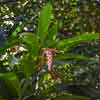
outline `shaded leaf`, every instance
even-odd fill
[[[79,54],[69,53],[67,54],[58,54],[55,58],[55,59],[62,60],[73,59],[86,60],[90,60],[89,57],[81,55]]]
[[[19,68],[20,66],[20,70],[22,70],[26,77],[28,77],[32,75],[36,70],[35,69],[34,61],[30,55],[29,54],[25,54],[22,59],[21,59],[19,63],[20,63],[20,64]]]
[[[44,41],[44,46],[47,47],[54,47],[56,44],[57,43],[56,38],[58,34],[57,35],[58,29],[58,22],[56,21],[54,25],[53,25],[48,33],[47,39],[45,43]]]
[[[88,33],[90,34],[86,34],[78,35],[68,39],[64,39],[58,42],[56,46],[57,49],[62,49],[67,50],[71,48],[72,47],[74,47],[83,42],[87,42],[100,39],[100,34],[98,33],[94,33],[96,34]]]
[[[49,32],[48,35],[48,40],[55,40],[58,32],[58,22],[56,21],[52,27],[51,27]]]
[[[14,38],[12,39],[11,39],[7,41],[6,41],[5,45],[1,48],[0,49],[0,53],[4,53],[7,49],[13,46],[18,45],[19,41],[18,39]]]
[[[9,72],[5,73],[0,73],[0,79],[7,80],[16,80],[17,78],[16,74],[12,72]]]
[[[90,100],[90,98],[81,96],[74,95],[66,93],[66,94],[59,96],[58,96],[52,100],[67,100],[65,99],[72,100]]]
[[[39,42],[37,36],[35,34],[26,32],[27,33],[22,33],[20,37],[21,44],[22,43],[26,45],[26,47],[30,53],[30,55],[31,53],[33,57],[34,55],[34,57],[38,55],[39,49],[39,45],[40,47]]]

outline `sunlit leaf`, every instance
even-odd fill
[[[15,30],[15,31],[12,32],[12,36],[15,37],[17,36],[17,33],[21,31],[21,26],[17,26]]]
[[[40,38],[40,41],[43,42],[46,37],[48,31],[48,27],[49,27],[52,14],[52,7],[50,3],[47,3],[43,8],[40,13],[38,21],[38,34]]]
[[[27,18],[23,18],[21,21],[20,23],[20,21],[15,23],[15,24],[11,30],[10,33],[11,34],[10,37],[17,37],[19,32],[21,32],[27,23],[27,22],[31,21],[26,19]]]

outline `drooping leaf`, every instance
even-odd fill
[[[38,34],[40,38],[40,41],[43,42],[46,37],[48,31],[48,27],[49,27],[52,14],[52,7],[50,3],[47,3],[43,8],[40,13],[38,21]]]
[[[67,50],[71,48],[72,47],[78,46],[77,45],[82,43],[83,42],[87,42],[96,40],[100,39],[100,34],[99,33],[91,34],[93,33],[90,33],[86,34],[78,35],[68,39],[64,39],[58,42],[56,46],[57,49],[62,49]]]

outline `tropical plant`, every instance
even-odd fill
[[[91,58],[78,54],[74,54],[66,52],[68,51],[74,47],[82,43],[92,41],[99,40],[100,38],[100,34],[98,33],[87,33],[89,32],[79,35],[77,35],[71,38],[67,39],[60,39],[59,35],[58,34],[59,25],[57,20],[55,20],[55,19],[52,12],[52,7],[50,3],[47,3],[42,9],[39,15],[38,20],[38,27],[36,33],[28,32],[17,33],[21,31],[20,28],[23,28],[18,26],[11,34],[9,38],[6,42],[4,46],[5,47],[0,48],[0,54],[5,53],[3,52],[8,52],[8,55],[11,57],[11,60],[9,64],[16,58],[18,63],[18,64],[15,65],[15,62],[14,64],[10,66],[10,71],[4,73],[0,73],[0,79],[7,81],[8,80],[12,85],[16,91],[17,92],[18,100],[25,100],[24,93],[28,91],[27,88],[32,92],[30,94],[36,93],[34,91],[39,88],[38,85],[39,79],[38,81],[39,74],[42,75],[41,72],[43,68],[44,70],[43,66],[47,65],[49,74],[46,74],[47,77],[50,77],[54,79],[54,80],[58,79],[62,79],[60,80],[63,81],[62,77],[54,70],[53,65],[54,61],[61,61],[61,60],[65,61],[68,59],[74,59],[72,58],[83,60],[92,60]],[[13,48],[16,48],[16,46],[18,47],[22,47],[26,50],[18,60],[14,55],[11,55],[11,52],[13,52]],[[29,82],[30,78],[36,75],[37,81],[35,84]],[[20,74],[24,75],[22,76],[24,77],[20,79]],[[22,81],[22,79],[24,81],[24,85]],[[19,48],[16,50],[19,51]],[[10,54],[8,51],[10,50]],[[18,31],[15,30],[18,29]],[[54,66],[56,64],[55,62]],[[47,79],[49,80],[51,78]],[[36,86],[33,85],[37,84],[36,85]],[[52,21],[53,19],[53,23]],[[16,66],[16,70],[15,68]],[[21,70],[21,74],[20,72]],[[35,90],[34,88],[35,86]]]

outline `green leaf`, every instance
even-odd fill
[[[35,71],[35,66],[34,61],[30,54],[26,54],[22,56],[24,57],[19,61],[20,65],[20,71],[21,69],[26,77],[30,77],[36,70]]]
[[[38,43],[38,41],[37,37],[34,33],[28,32],[24,32],[20,34],[20,40],[24,43],[26,43],[32,45]]]
[[[57,34],[58,30],[58,22],[56,21],[54,25],[50,28],[50,30],[48,34],[48,40],[52,40],[51,41],[56,39]]]
[[[44,47],[54,47],[55,46],[57,41],[56,40],[58,29],[58,22],[56,21],[54,25],[53,25],[48,33],[47,39],[45,43],[44,41]]]
[[[11,35],[11,37],[17,37],[18,34],[17,33],[21,32],[27,23],[31,21],[30,20],[25,18],[23,19],[17,23],[15,23],[14,28],[10,31]],[[21,22],[21,23],[20,24],[20,22]]]
[[[16,74],[12,72],[9,72],[5,73],[0,73],[0,79],[7,80],[16,80],[17,78]]]
[[[5,81],[8,86],[9,84],[9,88],[11,88],[12,90],[15,89],[14,93],[16,91],[18,96],[20,96],[20,90],[21,92],[20,84],[19,80],[17,76],[14,72],[8,72],[6,73],[0,73],[0,80],[4,80]],[[12,89],[12,88],[13,88],[14,89]]]
[[[63,94],[59,96],[57,96],[52,100],[90,100],[90,98],[82,96],[72,95],[74,94],[65,93],[67,94]]]
[[[89,57],[78,54],[69,53],[67,54],[58,54],[55,58],[55,59],[60,60],[73,59],[86,60],[90,60],[90,58]]]
[[[6,86],[6,92],[11,92],[9,93],[16,97],[16,95],[19,97],[21,93],[20,92],[21,90],[19,80],[4,80],[4,82]]]
[[[54,40],[50,41],[52,40],[47,40],[44,44],[44,48],[53,48],[54,47],[55,49],[55,46],[57,43],[58,42]]]
[[[6,40],[6,45],[5,43],[4,47],[0,48],[0,53],[4,53],[7,49],[13,46],[18,45],[19,41],[17,38],[13,38],[9,39],[7,42]]]
[[[68,50],[72,47],[78,46],[77,45],[82,43],[83,42],[88,42],[100,39],[100,33],[94,33],[96,34],[89,33],[87,34],[78,35],[68,39],[64,39],[59,41],[56,46],[57,49],[61,49]]]
[[[21,26],[17,26],[15,30],[12,32],[12,36],[15,37],[17,36],[17,33],[21,31]]]
[[[40,13],[38,21],[38,34],[40,38],[41,43],[43,43],[44,39],[45,40],[47,32],[48,32],[48,27],[49,27],[52,14],[52,7],[50,3],[47,3],[43,8]]]
[[[26,47],[30,53],[31,54],[34,56],[37,56],[39,51],[39,45],[40,47],[39,42],[37,36],[35,34],[27,32],[25,32],[20,35],[20,39],[21,43],[22,43],[26,45]]]

